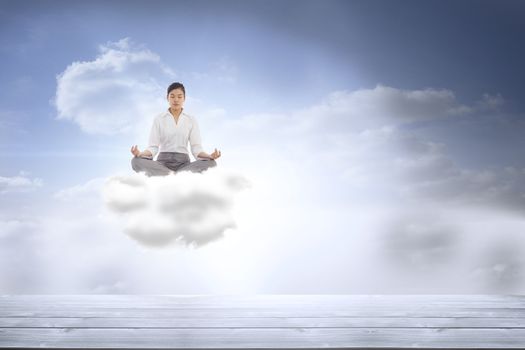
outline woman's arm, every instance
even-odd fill
[[[136,157],[153,158],[158,152],[160,141],[160,129],[158,121],[158,118],[155,118],[150,131],[149,143],[149,147],[145,150],[141,152],[136,145],[131,147],[131,153]]]
[[[192,118],[192,124],[191,128],[189,132],[189,140],[191,151],[195,159],[197,159],[202,156],[206,158],[207,158],[208,155],[204,152],[202,145],[200,133],[199,126],[195,118]]]
[[[190,145],[192,153],[196,159],[201,158],[212,160],[217,159],[220,155],[220,151],[215,150],[211,155],[205,152],[204,151],[202,146],[200,133],[199,126],[196,120],[193,118],[193,124],[189,136]]]
[[[158,117],[156,117],[152,125],[149,138],[148,145],[147,149],[143,152],[141,156],[147,157],[151,157],[151,158],[155,157],[159,150],[161,135],[160,121]]]

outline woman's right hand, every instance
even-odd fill
[[[137,145],[131,147],[131,152],[135,157],[139,157],[141,153],[140,150],[139,150]]]

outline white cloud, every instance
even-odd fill
[[[329,105],[337,106],[337,108],[347,108],[346,111],[360,118],[383,118],[387,117],[391,118],[395,121],[410,121],[430,119],[449,116],[462,107],[458,104],[452,91],[443,89],[441,90],[432,89],[416,90],[402,90],[381,85],[377,85],[374,89],[364,89],[348,93],[335,93],[331,95],[328,101]]]
[[[361,89],[353,91],[337,91],[332,93],[320,104],[296,112],[293,121],[300,124],[317,128],[333,128],[332,132],[339,129],[361,130],[418,121],[447,118],[470,113],[473,108],[460,104],[452,91],[444,89],[403,90],[381,85],[377,85],[374,89]]]
[[[40,187],[43,185],[43,180],[39,178],[29,178],[27,172],[21,171],[18,176],[5,177],[0,176],[0,194],[11,192],[28,192]]]
[[[418,202],[431,202],[435,204],[451,204],[506,208],[512,210],[520,210],[525,207],[525,168],[487,166],[480,169],[466,168],[451,157],[445,144],[427,141],[412,131],[408,131],[393,127],[371,130],[367,130],[354,136],[350,133],[339,151],[335,151],[330,159],[336,164],[334,171],[341,174],[348,186],[365,188],[371,192],[375,189],[382,188],[388,196],[394,195],[399,200]]]
[[[110,42],[105,45],[101,45],[99,54],[93,61],[75,62],[68,66],[62,73],[57,76],[57,89],[54,103],[57,109],[59,119],[71,120],[80,126],[83,131],[94,134],[105,134],[109,135],[129,132],[137,128],[144,128],[143,120],[163,110],[166,103],[163,98],[165,87],[159,83],[167,77],[174,77],[174,72],[168,67],[162,63],[159,56],[151,51],[133,44],[128,37],[114,43]]]
[[[321,155],[332,164],[361,164],[347,157],[361,153],[360,160],[375,156],[363,147],[373,147],[378,149],[380,145],[373,145],[373,140],[366,139],[373,137],[373,133],[382,132],[386,138],[389,131],[393,140],[402,132],[401,127],[415,121],[424,121],[450,119],[471,113],[475,108],[460,104],[451,91],[431,89],[417,90],[403,90],[379,85],[372,89],[362,89],[354,91],[337,91],[330,94],[318,104],[287,112],[247,114],[237,119],[217,118],[209,122],[213,127],[205,131],[211,139],[218,140],[228,148],[235,149],[241,143],[243,150],[278,153],[306,162]],[[401,152],[414,152],[400,143],[395,149]],[[428,147],[421,143],[411,142],[409,136],[402,138],[412,145]],[[392,145],[390,140],[376,140],[388,143],[387,147]]]
[[[0,221],[0,238],[4,239],[10,236],[26,234],[27,231],[32,230],[37,227],[36,223],[32,221],[28,221],[15,219],[11,219],[13,220]]]
[[[392,222],[385,225],[386,231],[384,234],[384,249],[387,259],[402,266],[403,269],[414,270],[418,272],[426,272],[449,266],[453,261],[458,258],[461,251],[458,247],[458,242],[462,239],[461,234],[461,230],[451,224],[449,220],[442,216],[442,211],[438,212],[434,210],[432,213],[418,212],[413,210],[408,216],[402,215],[397,215]]]
[[[148,246],[164,246],[174,243],[182,243],[195,246],[203,245],[220,238],[226,229],[236,227],[232,213],[234,198],[237,192],[248,186],[247,180],[239,175],[229,174],[216,169],[210,169],[201,174],[183,172],[162,177],[148,177],[143,174],[136,174],[126,177],[113,177],[108,180],[104,188],[104,195],[106,203],[109,208],[123,216],[126,222],[125,232],[136,241]]]
[[[222,139],[231,148],[236,147],[228,144],[230,140],[243,145],[243,151],[268,153],[270,159],[280,153],[304,173],[303,177],[314,181],[322,177],[340,180],[344,179],[344,191],[350,194],[352,188],[368,195],[381,192],[387,197],[394,195],[399,198],[438,203],[450,203],[519,209],[525,207],[525,168],[505,167],[490,167],[471,169],[455,161],[445,143],[427,140],[414,129],[405,127],[409,122],[447,118],[453,128],[459,110],[471,114],[475,121],[477,113],[487,112],[487,108],[479,105],[467,106],[458,102],[451,91],[430,89],[409,91],[379,85],[373,89],[363,89],[351,92],[341,91],[332,93],[320,104],[286,113],[251,114],[236,120],[225,120],[216,127],[214,139]],[[482,99],[486,104],[502,106],[502,97],[485,94]],[[470,130],[477,125],[469,125]]]
[[[525,171],[511,168],[478,170],[463,169],[455,164],[439,168],[439,164],[429,164],[428,166],[434,168],[438,171],[436,175],[431,175],[427,178],[421,177],[419,181],[407,184],[402,190],[406,195],[413,196],[418,199],[432,201],[436,203],[448,203],[499,208],[519,211],[525,207]],[[438,175],[448,173],[442,177]]]
[[[523,246],[521,237],[509,237],[506,233],[503,238],[495,239],[488,245],[483,247],[477,252],[480,256],[476,265],[471,268],[468,276],[469,280],[477,284],[479,289],[484,289],[491,293],[508,293],[508,291],[515,291],[520,289],[525,279],[525,250]]]
[[[1,279],[0,288],[2,292],[30,293],[41,286],[41,281],[46,278],[40,274],[35,273],[35,268],[39,267],[41,262],[38,247],[38,229],[40,225],[39,219],[35,218],[28,220],[17,218],[12,219],[0,220],[0,281]]]
[[[100,195],[103,185],[105,181],[105,178],[96,178],[90,180],[84,184],[74,186],[57,191],[53,196],[55,198],[64,201],[72,201],[76,200],[80,197],[88,195]]]

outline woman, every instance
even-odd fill
[[[200,172],[217,165],[215,160],[221,156],[221,152],[216,149],[210,154],[205,153],[202,148],[199,128],[195,118],[183,111],[183,104],[185,100],[185,89],[183,84],[177,82],[170,85],[167,90],[167,100],[170,106],[167,111],[160,114],[154,120],[149,139],[149,146],[145,151],[141,152],[136,145],[131,148],[131,153],[135,156],[132,160],[132,168],[137,172],[144,172],[149,176],[167,175],[171,172],[185,171]],[[186,146],[190,143],[191,151],[196,160],[191,163]],[[158,154],[157,161],[152,159]]]

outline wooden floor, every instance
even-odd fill
[[[249,296],[111,295],[0,295],[0,348],[89,348],[106,349],[113,348],[146,349],[175,348],[210,349],[290,349],[339,348],[396,349],[411,348],[454,349],[525,348],[525,296],[491,295],[404,295],[390,296],[368,295],[271,295]]]

